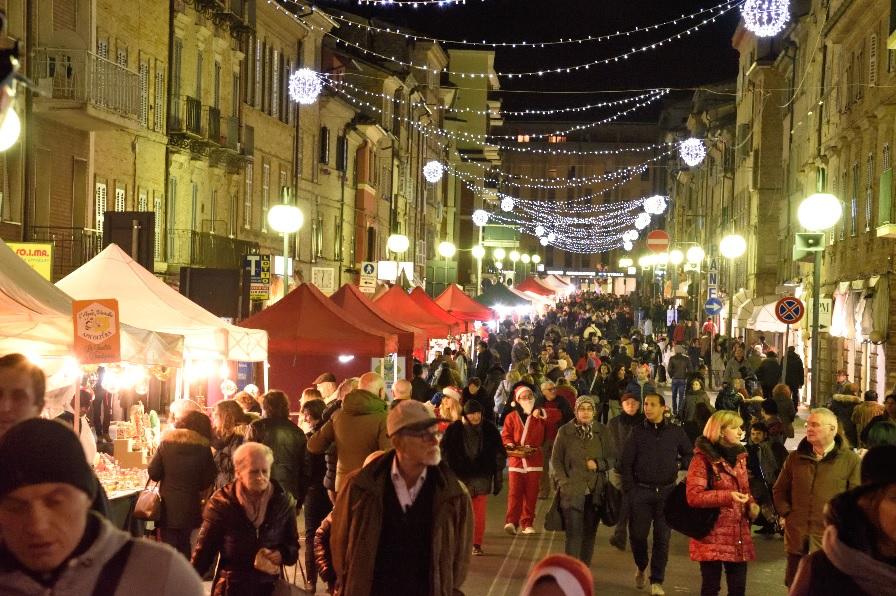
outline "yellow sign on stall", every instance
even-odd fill
[[[94,299],[92,300],[77,300],[72,302],[72,311],[74,327],[74,348],[75,356],[81,364],[96,364],[116,362],[120,361],[120,323],[117,299]]]
[[[53,245],[50,243],[26,242],[10,242],[6,244],[23,260],[33,269],[46,279],[51,281],[52,271],[52,253]]]

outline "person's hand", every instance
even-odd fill
[[[731,491],[731,496],[735,503],[747,503],[749,500],[749,496],[743,493],[735,491]]]
[[[279,567],[283,562],[282,555],[280,551],[276,549],[263,549],[267,551],[265,556],[273,563]]]
[[[760,506],[754,502],[750,504],[749,513],[749,518],[751,521],[756,519],[760,512]]]
[[[587,459],[586,465],[588,470],[593,472],[598,470],[598,464],[593,459],[589,459],[588,461]]]
[[[533,409],[532,414],[533,417],[541,419],[545,419],[546,415],[543,409],[539,408],[537,409]]]

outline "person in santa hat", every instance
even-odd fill
[[[593,577],[588,566],[573,557],[563,554],[554,554],[546,557],[537,563],[530,572],[520,596],[594,596]]]
[[[535,534],[533,524],[541,474],[543,470],[543,453],[541,447],[545,439],[546,426],[544,410],[534,408],[535,399],[532,388],[525,385],[520,385],[514,389],[514,408],[505,420],[501,435],[508,457],[509,482],[508,503],[504,529],[508,534],[515,535],[519,529],[524,534]]]

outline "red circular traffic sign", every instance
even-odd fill
[[[798,323],[803,317],[805,313],[805,306],[802,301],[795,297],[786,297],[779,300],[775,306],[775,316],[781,322],[788,325]]]
[[[668,233],[662,230],[653,230],[646,237],[646,245],[649,250],[655,253],[659,253],[667,251],[670,245],[670,237]]]

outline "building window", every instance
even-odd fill
[[[104,182],[96,182],[95,187],[94,218],[94,228],[102,233],[104,222],[104,217],[107,210],[107,184]]]
[[[262,215],[261,228],[263,232],[267,232],[267,215],[269,206],[270,194],[270,163],[263,163],[262,195],[261,201]]]
[[[137,211],[144,212],[148,211],[148,192],[144,189],[140,189],[138,192],[138,202]]]
[[[548,140],[549,143],[564,143],[567,141],[567,137],[563,135],[549,135]]]
[[[244,209],[243,217],[244,229],[251,229],[252,225],[252,206],[254,178],[254,166],[253,162],[247,162],[245,170],[245,186]]]
[[[859,187],[859,179],[860,175],[858,163],[854,163],[852,167],[852,186],[850,195],[851,199],[850,206],[850,236],[855,237],[857,233],[858,201]]]
[[[217,220],[218,222],[217,213],[218,193],[217,189],[213,189],[211,195],[211,202],[209,214],[209,231],[213,234],[218,234],[217,225]]]
[[[530,136],[528,135],[518,135],[517,138],[517,142],[520,143],[526,143],[530,142]]]
[[[280,114],[280,92],[281,88],[280,81],[280,54],[278,50],[273,50],[272,63],[271,91],[272,95],[271,108],[271,115],[276,118],[279,118]]]
[[[253,105],[260,110],[262,106],[262,95],[263,63],[264,48],[262,40],[256,39],[255,44],[255,59],[254,80],[254,90]]]
[[[197,183],[193,182],[191,185],[191,207],[190,211],[191,213],[190,230],[196,231],[198,227],[199,203],[199,191]]]
[[[330,144],[329,131],[328,127],[320,127],[319,146],[319,163],[324,164],[329,164],[329,146]]]
[[[154,89],[154,103],[153,124],[155,131],[162,131],[164,128],[164,100],[165,96],[164,79],[164,65],[156,60],[155,88]]]
[[[197,51],[196,74],[196,79],[195,98],[200,101],[202,100],[203,60],[203,55],[201,50]]]
[[[868,232],[871,228],[873,204],[873,178],[874,174],[873,161],[873,154],[869,153],[867,157],[866,166],[866,186],[865,209],[865,231]]]
[[[116,184],[115,191],[115,195],[114,210],[118,212],[122,212],[126,210],[126,189],[123,187]]]
[[[139,80],[140,100],[139,104],[138,117],[140,125],[144,127],[148,127],[149,93],[148,84],[149,86],[149,66],[148,62],[141,61],[139,65]]]
[[[157,262],[162,260],[161,242],[163,214],[162,199],[160,193],[154,191],[154,202],[153,206],[154,216],[154,258]]]
[[[347,172],[348,168],[348,144],[347,137],[342,135],[337,135],[336,154],[336,168],[340,171]]]
[[[213,108],[220,110],[220,96],[221,74],[221,66],[219,62],[215,62],[214,67]]]

